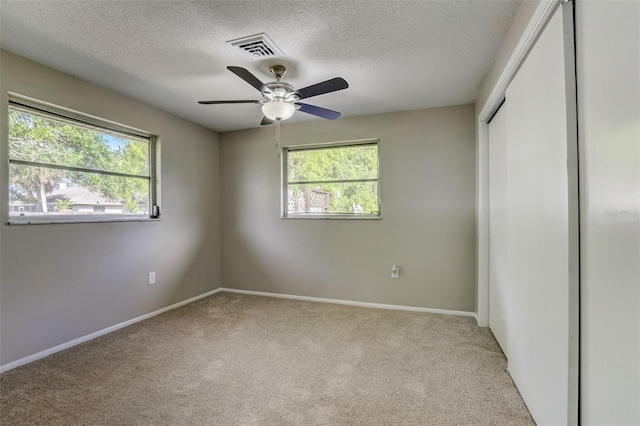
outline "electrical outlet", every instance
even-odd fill
[[[396,265],[392,265],[391,270],[391,278],[396,279],[400,278],[399,277],[400,270],[400,266]]]
[[[156,273],[154,272],[150,272],[148,275],[148,284],[155,284],[156,282]]]

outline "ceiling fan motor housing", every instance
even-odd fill
[[[268,101],[279,100],[290,102],[296,102],[299,98],[293,87],[289,84],[278,81],[264,84],[271,90],[272,93],[263,93],[263,95]]]
[[[275,82],[271,82],[264,84],[270,89],[272,93],[262,93],[268,102],[275,101],[292,102],[296,102],[299,98],[295,92],[295,89],[289,84],[280,81],[286,72],[286,67],[282,65],[272,65],[270,70],[276,80]]]

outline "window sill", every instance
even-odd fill
[[[35,225],[58,224],[98,223],[132,222],[156,222],[161,220],[158,218],[153,218],[146,216],[127,216],[113,217],[101,215],[102,216],[95,216],[79,218],[80,217],[58,216],[36,217],[10,217],[8,224],[12,226],[17,225]]]
[[[309,220],[367,220],[381,220],[382,217],[378,215],[314,215],[290,215],[288,216],[281,216],[281,219]]]

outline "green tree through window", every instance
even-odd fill
[[[358,144],[307,148],[289,148],[286,153],[287,201],[286,216],[360,215],[364,216],[379,215],[378,183],[378,146],[376,141]]]
[[[10,104],[8,121],[9,136],[10,182],[9,188],[10,206],[10,216],[16,216],[26,211],[32,214],[64,214],[86,212],[89,203],[102,203],[100,211],[125,214],[149,214],[150,172],[150,140],[100,128],[94,125],[86,125],[23,106]],[[61,192],[75,195],[52,199],[49,195]],[[73,210],[75,206],[84,205],[84,210]],[[108,211],[103,208],[105,204],[112,207]],[[27,211],[24,206],[32,206]]]

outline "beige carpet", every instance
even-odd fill
[[[489,330],[478,328],[472,318],[384,310],[233,294],[222,292],[3,374],[0,381],[0,418],[2,425],[482,425],[522,425],[535,424],[506,371],[506,360]]]

